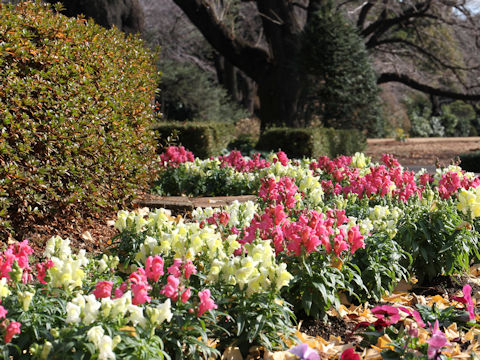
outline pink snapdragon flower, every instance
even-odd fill
[[[181,163],[190,162],[194,162],[194,157],[193,153],[187,150],[182,146],[179,147],[175,146],[171,146],[166,149],[165,153],[160,155],[160,159],[162,163],[165,167],[177,167]]]
[[[182,293],[181,298],[182,303],[185,303],[190,299],[191,295],[191,290],[192,289],[188,288]]]
[[[45,280],[44,279],[46,275],[47,270],[52,267],[54,266],[53,260],[49,259],[48,260],[42,263],[38,263],[35,265],[37,272],[37,277],[38,281],[42,284],[47,284]]]
[[[20,327],[21,329],[21,323],[15,321],[11,321],[8,325],[6,329],[6,330],[5,338],[4,339],[5,343],[10,343],[12,339],[15,334],[20,334],[21,332]]]
[[[211,294],[209,289],[206,289],[202,291],[199,291],[198,296],[200,300],[200,303],[198,309],[197,316],[201,316],[202,315],[207,311],[212,309],[216,309],[219,307],[213,302],[215,301],[211,298]]]
[[[160,277],[164,275],[164,260],[159,256],[157,255],[153,257],[149,256],[146,260],[145,270],[147,278],[147,279],[154,280],[152,281],[157,282],[160,278]]]
[[[195,266],[191,260],[187,260],[186,264],[184,266],[184,273],[185,279],[187,279],[188,280],[192,274],[194,274],[193,275],[197,273],[197,270]]]
[[[111,297],[113,286],[113,282],[111,281],[99,281],[96,285],[96,289],[93,293],[97,299],[102,298],[107,298]]]
[[[178,297],[178,289],[180,282],[178,278],[173,275],[169,275],[167,278],[167,283],[164,287],[160,292],[162,294],[169,298],[170,298],[174,301],[177,301]]]
[[[173,276],[177,278],[181,277],[182,273],[181,272],[182,259],[176,258],[171,266],[167,268],[168,273],[173,275]]]
[[[0,318],[6,318],[6,316],[8,312],[1,304],[0,306]]]

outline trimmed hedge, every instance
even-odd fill
[[[229,123],[209,122],[172,122],[168,123],[159,123],[154,128],[158,142],[170,136],[173,132],[177,133],[179,143],[192,152],[198,157],[203,159],[220,154],[222,150],[227,148],[227,146],[234,137],[235,126]],[[161,148],[158,152],[162,152]]]
[[[282,150],[290,157],[294,158],[311,157],[313,158],[324,155],[331,157],[335,157],[339,155],[349,155],[362,150],[366,147],[366,137],[360,131],[353,129],[340,130],[331,128],[321,128],[311,127],[309,128],[274,128],[264,131],[261,135],[256,148],[262,151],[275,151]]]
[[[461,163],[460,161],[460,166],[461,166],[463,170],[478,173],[480,173],[480,151],[472,151],[472,152],[460,154],[459,156]]]
[[[149,169],[155,156],[155,144],[151,130],[153,119],[152,102],[158,78],[153,55],[147,51],[139,37],[127,37],[116,29],[108,30],[82,19],[72,19],[52,11],[50,6],[40,3],[22,2],[17,5],[5,4],[0,6],[0,228],[4,233],[26,228],[37,220],[56,213],[87,213],[102,208],[119,206],[137,190],[148,186],[155,174]]]

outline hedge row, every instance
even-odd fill
[[[108,30],[81,19],[68,18],[52,11],[49,6],[41,3],[22,2],[17,5],[0,4],[0,232],[8,233],[56,213],[75,212],[119,205],[138,189],[147,186],[154,175],[150,169],[155,153],[155,144],[151,130],[153,115],[151,104],[158,79],[153,56],[138,37],[127,38],[117,29]]]
[[[331,157],[342,155],[349,155],[364,149],[366,145],[366,136],[356,129],[341,130],[330,128],[316,128],[312,127],[299,129],[291,128],[273,128],[263,132],[255,148],[258,150],[268,152],[282,150],[291,158],[314,157],[325,155]],[[234,125],[226,123],[210,122],[212,123],[190,122],[182,123],[173,122],[158,124],[155,128],[158,142],[168,137],[175,131],[178,136],[178,142],[187,148],[200,158],[206,158],[217,155],[230,144],[235,143],[234,132]]]

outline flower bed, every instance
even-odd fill
[[[32,251],[27,242],[9,245],[0,257],[0,288],[3,341],[0,348],[4,358],[65,359],[91,359],[214,358],[235,348],[245,355],[252,345],[261,345],[265,351],[279,351],[294,347],[292,352],[303,358],[316,359],[317,352],[301,342],[306,340],[295,331],[296,318],[326,318],[332,311],[341,312],[346,302],[381,301],[401,279],[426,283],[435,276],[466,272],[478,255],[480,203],[479,179],[457,167],[440,168],[434,175],[406,171],[391,156],[384,156],[382,164],[373,164],[362,153],[349,157],[290,160],[282,153],[271,155],[268,160],[243,158],[237,153],[215,159],[200,161],[181,148],[170,148],[161,158],[164,178],[157,186],[162,189],[173,179],[193,178],[216,189],[237,189],[256,193],[258,199],[215,209],[196,209],[190,219],[174,218],[164,208],[154,211],[120,212],[115,226],[120,232],[107,253],[96,259],[82,252],[73,255],[68,241],[57,237],[50,240],[43,255],[34,266],[30,262]],[[373,350],[377,355],[392,358],[436,358],[457,346],[473,351],[476,340],[476,315],[470,287],[466,286],[449,307],[439,308],[429,303],[406,306],[378,306],[362,318],[356,330],[359,340],[352,346],[339,346],[330,358],[355,359]],[[454,322],[459,336],[453,340],[447,331]]]

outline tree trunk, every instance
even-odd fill
[[[298,108],[299,102],[299,98],[301,91],[301,83],[299,75],[296,71],[289,71],[282,67],[278,66],[272,68],[270,72],[265,75],[265,77],[258,82],[258,95],[260,104],[259,115],[261,122],[261,129],[263,130],[270,126],[277,126],[300,127],[303,121],[300,117],[300,113]]]

